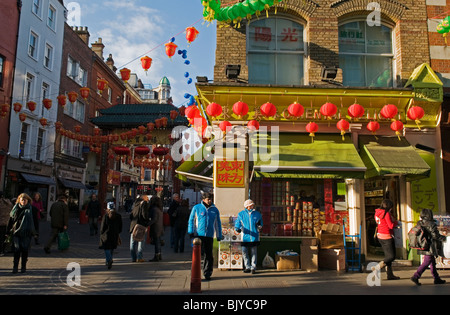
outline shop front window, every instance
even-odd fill
[[[258,84],[299,85],[303,84],[304,62],[303,64],[304,54],[303,26],[293,21],[283,18],[276,17],[274,18],[262,19],[251,22],[248,28],[247,44],[249,77],[249,83]]]
[[[392,29],[384,25],[371,27],[367,25],[366,21],[354,21],[339,26],[339,66],[343,72],[343,86],[377,87],[393,87],[393,56]]]

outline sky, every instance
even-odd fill
[[[111,54],[118,70],[126,67],[136,74],[146,86],[157,87],[161,79],[165,76],[170,80],[173,104],[178,107],[187,103],[186,94],[197,95],[195,84],[197,76],[206,76],[212,81],[215,60],[216,34],[216,22],[208,23],[203,20],[203,7],[200,0],[83,0],[71,1],[65,0],[65,5],[68,10],[68,18],[67,23],[72,26],[87,26],[90,34],[90,45],[100,38],[105,46],[103,55],[105,59]],[[174,37],[174,43],[178,46],[177,50],[187,50],[187,59],[176,53],[171,59],[165,53],[165,43],[169,42]],[[199,32],[197,38],[189,45],[186,39],[185,29],[190,26],[194,26]],[[152,64],[146,75],[141,65],[140,58],[145,55],[152,57]],[[193,79],[191,84],[187,83],[189,78]],[[184,64],[188,59],[189,65]]]

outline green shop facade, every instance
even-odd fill
[[[260,264],[267,250],[274,257],[276,251],[289,250],[300,252],[300,245],[314,239],[323,224],[331,223],[343,226],[346,234],[360,235],[363,261],[379,260],[383,255],[380,245],[373,237],[375,230],[374,212],[384,198],[390,198],[395,204],[394,214],[400,222],[400,228],[395,230],[397,259],[416,263],[420,260],[407,246],[407,232],[415,223],[422,208],[431,208],[435,214],[445,214],[445,205],[439,124],[443,92],[441,81],[427,64],[421,64],[413,73],[404,88],[352,88],[332,86],[274,86],[228,83],[197,83],[198,107],[210,126],[205,130],[213,133],[214,137],[175,170],[178,178],[184,181],[196,181],[211,185],[214,191],[216,205],[224,218],[235,216],[242,210],[244,201],[249,198],[255,201],[256,207],[262,213],[264,223],[258,260]],[[394,104],[398,111],[394,117],[385,120],[379,113],[386,104]],[[300,118],[287,115],[289,105],[296,102],[303,105],[304,111]],[[411,120],[406,113],[412,106],[420,106],[425,113],[420,120]],[[324,103],[334,103],[338,113],[328,118],[319,112]],[[364,115],[358,118],[349,117],[348,107],[356,103],[364,107]],[[248,113],[238,116],[233,110],[233,105],[239,101],[248,104]],[[271,102],[276,108],[276,115],[268,117],[264,116],[260,106]],[[208,115],[206,108],[212,103],[220,104],[223,110],[220,116]],[[349,121],[349,128],[342,131],[336,125],[342,119]],[[393,120],[402,122],[403,128],[395,132],[391,127]],[[367,126],[370,121],[377,121],[380,129],[368,131]],[[248,121],[257,120],[259,130],[248,129]],[[232,127],[224,133],[222,121],[229,121]],[[311,122],[315,122],[319,128],[312,131],[306,127]]]

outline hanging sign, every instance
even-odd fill
[[[244,187],[245,183],[244,178],[244,161],[232,160],[217,160],[215,166],[215,170],[216,174],[215,179],[215,187]]]

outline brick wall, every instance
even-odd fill
[[[278,14],[288,14],[297,18],[299,23],[303,24],[305,28],[305,39],[308,43],[308,54],[305,61],[305,84],[321,84],[321,66],[339,66],[338,26],[340,21],[356,17],[366,18],[369,11],[365,10],[370,0],[342,0],[338,1],[326,0],[322,1],[300,0],[286,0],[278,5]],[[390,1],[383,0],[377,2],[380,4],[382,20],[393,27],[393,34],[395,46],[395,66],[398,86],[403,86],[417,65],[425,62],[430,63],[430,53],[428,47],[428,30],[426,19],[427,13],[425,0]],[[240,30],[233,27],[217,27],[216,61],[214,75],[214,81],[219,82],[227,81],[224,68],[226,64],[241,64],[241,78],[248,79],[248,69],[246,63],[246,40],[245,31],[246,23],[242,22]],[[222,0],[223,6],[235,3],[235,0]],[[336,80],[343,80],[340,71]],[[270,15],[275,13],[271,8]],[[260,18],[264,17],[263,13]]]

